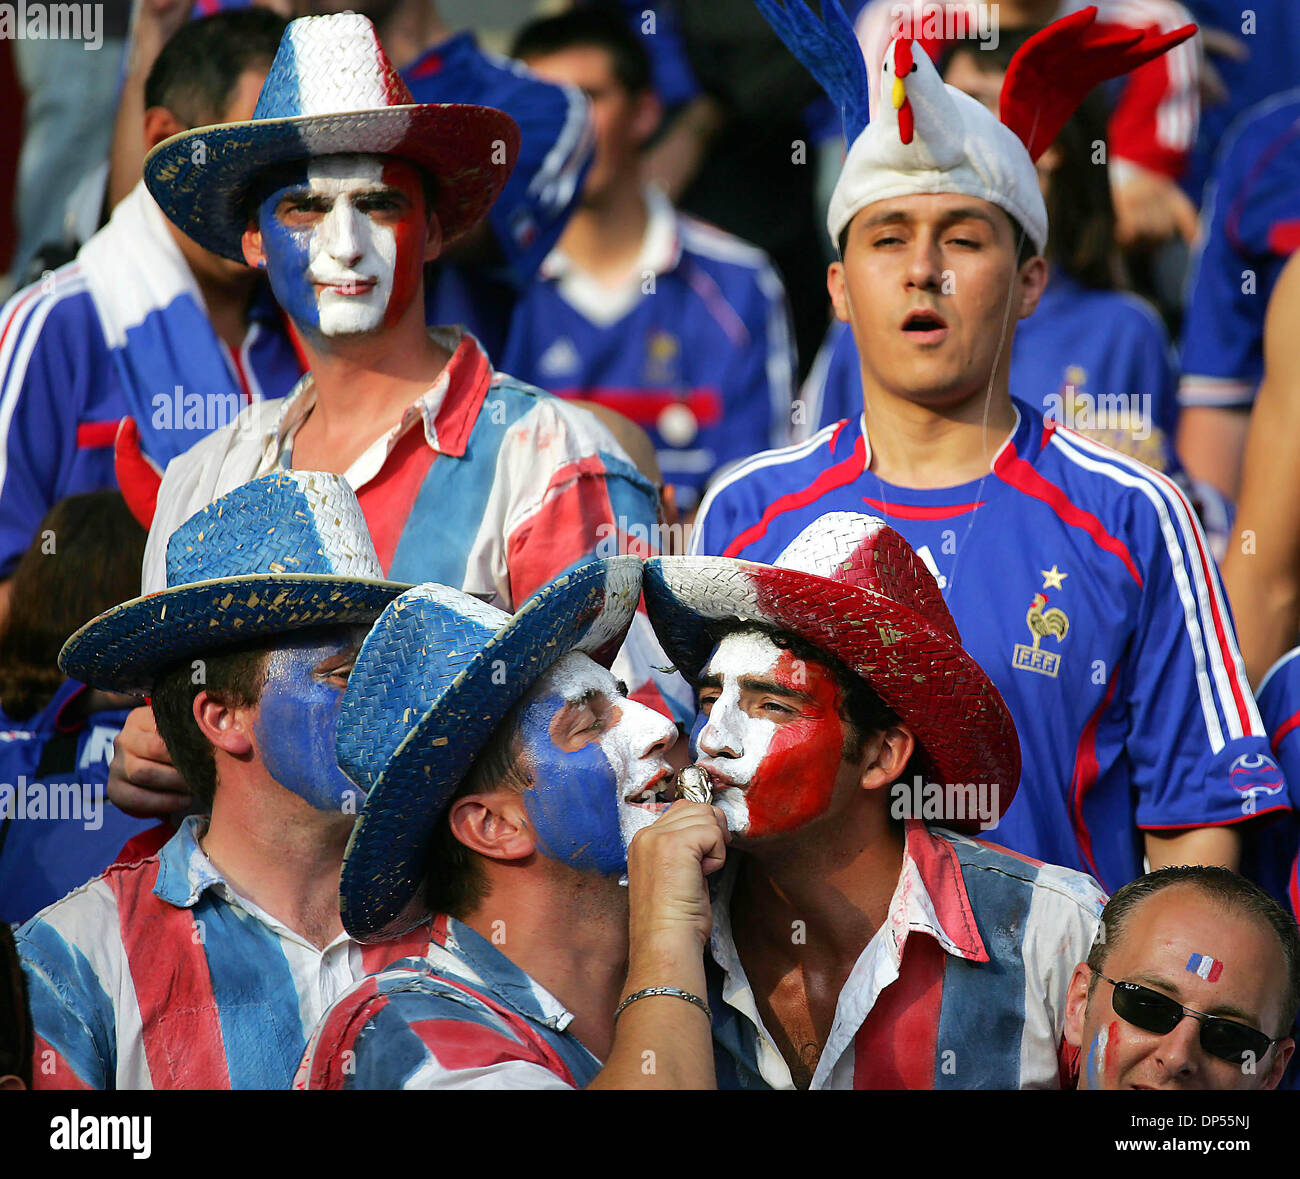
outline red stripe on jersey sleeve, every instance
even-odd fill
[[[993,470],[1000,478],[1023,493],[1044,502],[1066,523],[1087,532],[1097,545],[1120,559],[1139,587],[1143,587],[1142,577],[1126,545],[1108,532],[1096,516],[1072,503],[1061,488],[1050,482],[1016,453],[1013,444],[1009,444],[996,459]]]
[[[778,497],[767,509],[760,520],[738,536],[729,544],[721,555],[725,557],[734,557],[745,548],[763,537],[772,523],[778,516],[804,507],[832,491],[853,482],[862,472],[866,450],[865,435],[860,434],[849,457],[825,470],[806,488]]]
[[[1277,728],[1271,740],[1271,747],[1276,754],[1284,738],[1299,725],[1300,727],[1300,710],[1293,714]]]

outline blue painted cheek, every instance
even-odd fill
[[[315,681],[310,672],[320,661],[323,653],[317,649],[276,653],[272,658],[292,664],[279,673],[272,672],[263,691],[258,721],[255,728],[264,764],[273,779],[320,811],[358,812],[363,795],[338,766],[335,750],[335,735],[343,693],[326,683]]]
[[[267,198],[260,207],[258,219],[268,276],[276,298],[289,316],[301,327],[315,329],[319,328],[319,310],[316,291],[309,273],[311,231],[291,230],[276,219],[275,210],[286,189],[281,189]]]
[[[616,774],[598,743],[592,743],[573,753],[562,752],[551,740],[548,726],[565,701],[556,693],[530,703],[521,721],[520,739],[534,769],[535,786],[524,793],[525,808],[542,853],[579,871],[603,875],[622,875],[626,870],[626,855],[619,822]]]

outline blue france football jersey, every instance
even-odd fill
[[[521,128],[520,154],[508,182],[486,216],[501,259],[499,266],[470,265],[444,261],[426,269],[426,321],[432,324],[463,324],[478,338],[495,362],[501,354],[515,298],[554,246],[579,195],[592,156],[593,142],[587,98],[575,87],[544,81],[519,63],[481,50],[472,34],[465,32],[431,48],[401,72],[417,103],[468,103],[504,110]]]
[[[1258,690],[1259,708],[1271,740],[1272,749],[1286,776],[1288,789],[1285,795],[1271,796],[1264,787],[1256,791],[1260,810],[1284,800],[1296,807],[1296,789],[1300,781],[1300,657],[1300,646],[1286,653],[1266,674]],[[1300,813],[1293,809],[1292,813],[1259,830],[1248,845],[1243,871],[1257,881],[1295,914],[1300,914],[1300,872],[1296,854],[1300,846]]]
[[[517,306],[501,368],[524,380],[561,396],[591,400],[625,415],[649,432],[666,482],[673,484],[682,509],[695,507],[704,486],[719,467],[789,440],[794,357],[784,289],[765,253],[718,229],[677,212],[653,189],[646,191],[650,214],[642,251],[626,282],[615,289],[584,275],[557,249]]]
[[[1142,832],[1238,823],[1255,816],[1258,789],[1282,785],[1240,661],[1227,605],[1201,531],[1186,500],[1167,477],[1078,433],[1047,423],[1037,409],[1017,400],[1018,422],[984,478],[957,487],[917,490],[885,484],[872,473],[862,416],[828,427],[803,444],[755,457],[721,479],[702,504],[693,550],[771,562],[804,527],[825,512],[852,511],[881,515],[904,536],[935,573],[966,646],[988,673],[1008,704],[1019,733],[1024,764],[1018,793],[991,839],[1035,858],[1089,872],[1110,892],[1143,871]]]
[[[1177,415],[1176,374],[1168,336],[1155,311],[1140,298],[1123,292],[1090,290],[1055,268],[1034,314],[1017,325],[1011,357],[1010,386],[1012,395],[1041,409],[1047,417],[1085,433],[1096,433],[1098,439],[1166,472],[1180,469],[1173,446]],[[862,413],[863,397],[858,353],[848,324],[834,321],[801,393],[804,420],[814,429]],[[1105,423],[1099,426],[1098,409],[1105,409]]]
[[[1263,337],[1265,313],[1273,287],[1287,259],[1300,245],[1300,89],[1291,89],[1256,106],[1239,117],[1224,142],[1203,207],[1204,240],[1189,277],[1189,295],[1183,331],[1179,401],[1182,406],[1232,407],[1252,405],[1263,370]]]

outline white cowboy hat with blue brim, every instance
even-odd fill
[[[273,166],[333,154],[378,154],[404,159],[423,169],[436,183],[434,205],[445,244],[464,234],[482,219],[508,180],[518,155],[521,134],[515,121],[501,110],[466,104],[417,104],[381,47],[371,21],[356,13],[297,18],[288,25],[261,91],[252,120],[192,129],[164,141],[151,151],[144,164],[145,183],[153,197],[176,226],[205,249],[236,261],[244,261],[241,239],[248,222],[247,200],[258,175]]]
[[[347,846],[340,885],[340,908],[345,929],[360,941],[381,941],[412,928],[428,915],[422,894],[428,845],[440,817],[472,764],[507,713],[554,663],[570,652],[582,652],[608,667],[624,638],[640,601],[642,561],[625,556],[590,561],[542,587],[512,616],[458,590],[432,582],[402,593],[381,615],[360,650],[341,706],[336,742],[339,765],[368,796]]]
[[[58,663],[66,675],[103,689],[136,694],[149,694],[158,674],[170,666],[212,650],[279,633],[315,627],[371,623],[409,584],[385,580],[356,495],[340,475],[295,469],[263,476],[239,487],[195,513],[170,536],[167,549],[165,589],[112,608],[75,632],[62,649]]]

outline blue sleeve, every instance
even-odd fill
[[[786,445],[790,440],[792,390],[795,372],[791,330],[784,289],[772,266],[766,261],[757,272],[747,272],[743,290],[738,291],[737,309],[749,333],[749,343],[728,362],[722,395],[726,428],[719,436],[716,451],[718,468],[764,450]]]
[[[1143,829],[1178,829],[1235,823],[1286,805],[1284,776],[1272,756],[1240,659],[1228,605],[1201,529],[1185,498],[1166,480],[1153,476],[1134,500],[1134,541],[1144,582],[1124,677],[1129,721],[1126,744],[1137,796],[1136,823]]]
[[[116,1025],[112,1003],[95,972],[78,947],[69,943],[51,926],[37,917],[19,929],[15,938],[24,973],[33,1028],[36,1039],[33,1069],[35,1089],[103,1089],[115,1087],[116,1055]]]
[[[34,537],[41,519],[53,504],[72,489],[65,487],[75,457],[78,414],[87,397],[89,371],[84,362],[86,343],[67,321],[68,305],[31,287],[15,295],[0,314],[0,363],[0,428],[3,432],[3,475],[0,484],[0,576],[9,576]]]
[[[1218,164],[1207,204],[1211,214],[1201,251],[1193,266],[1182,337],[1180,404],[1187,406],[1231,407],[1251,405],[1263,370],[1263,329],[1267,300],[1261,268],[1238,250],[1229,234],[1228,213],[1249,158],[1239,143]]]

